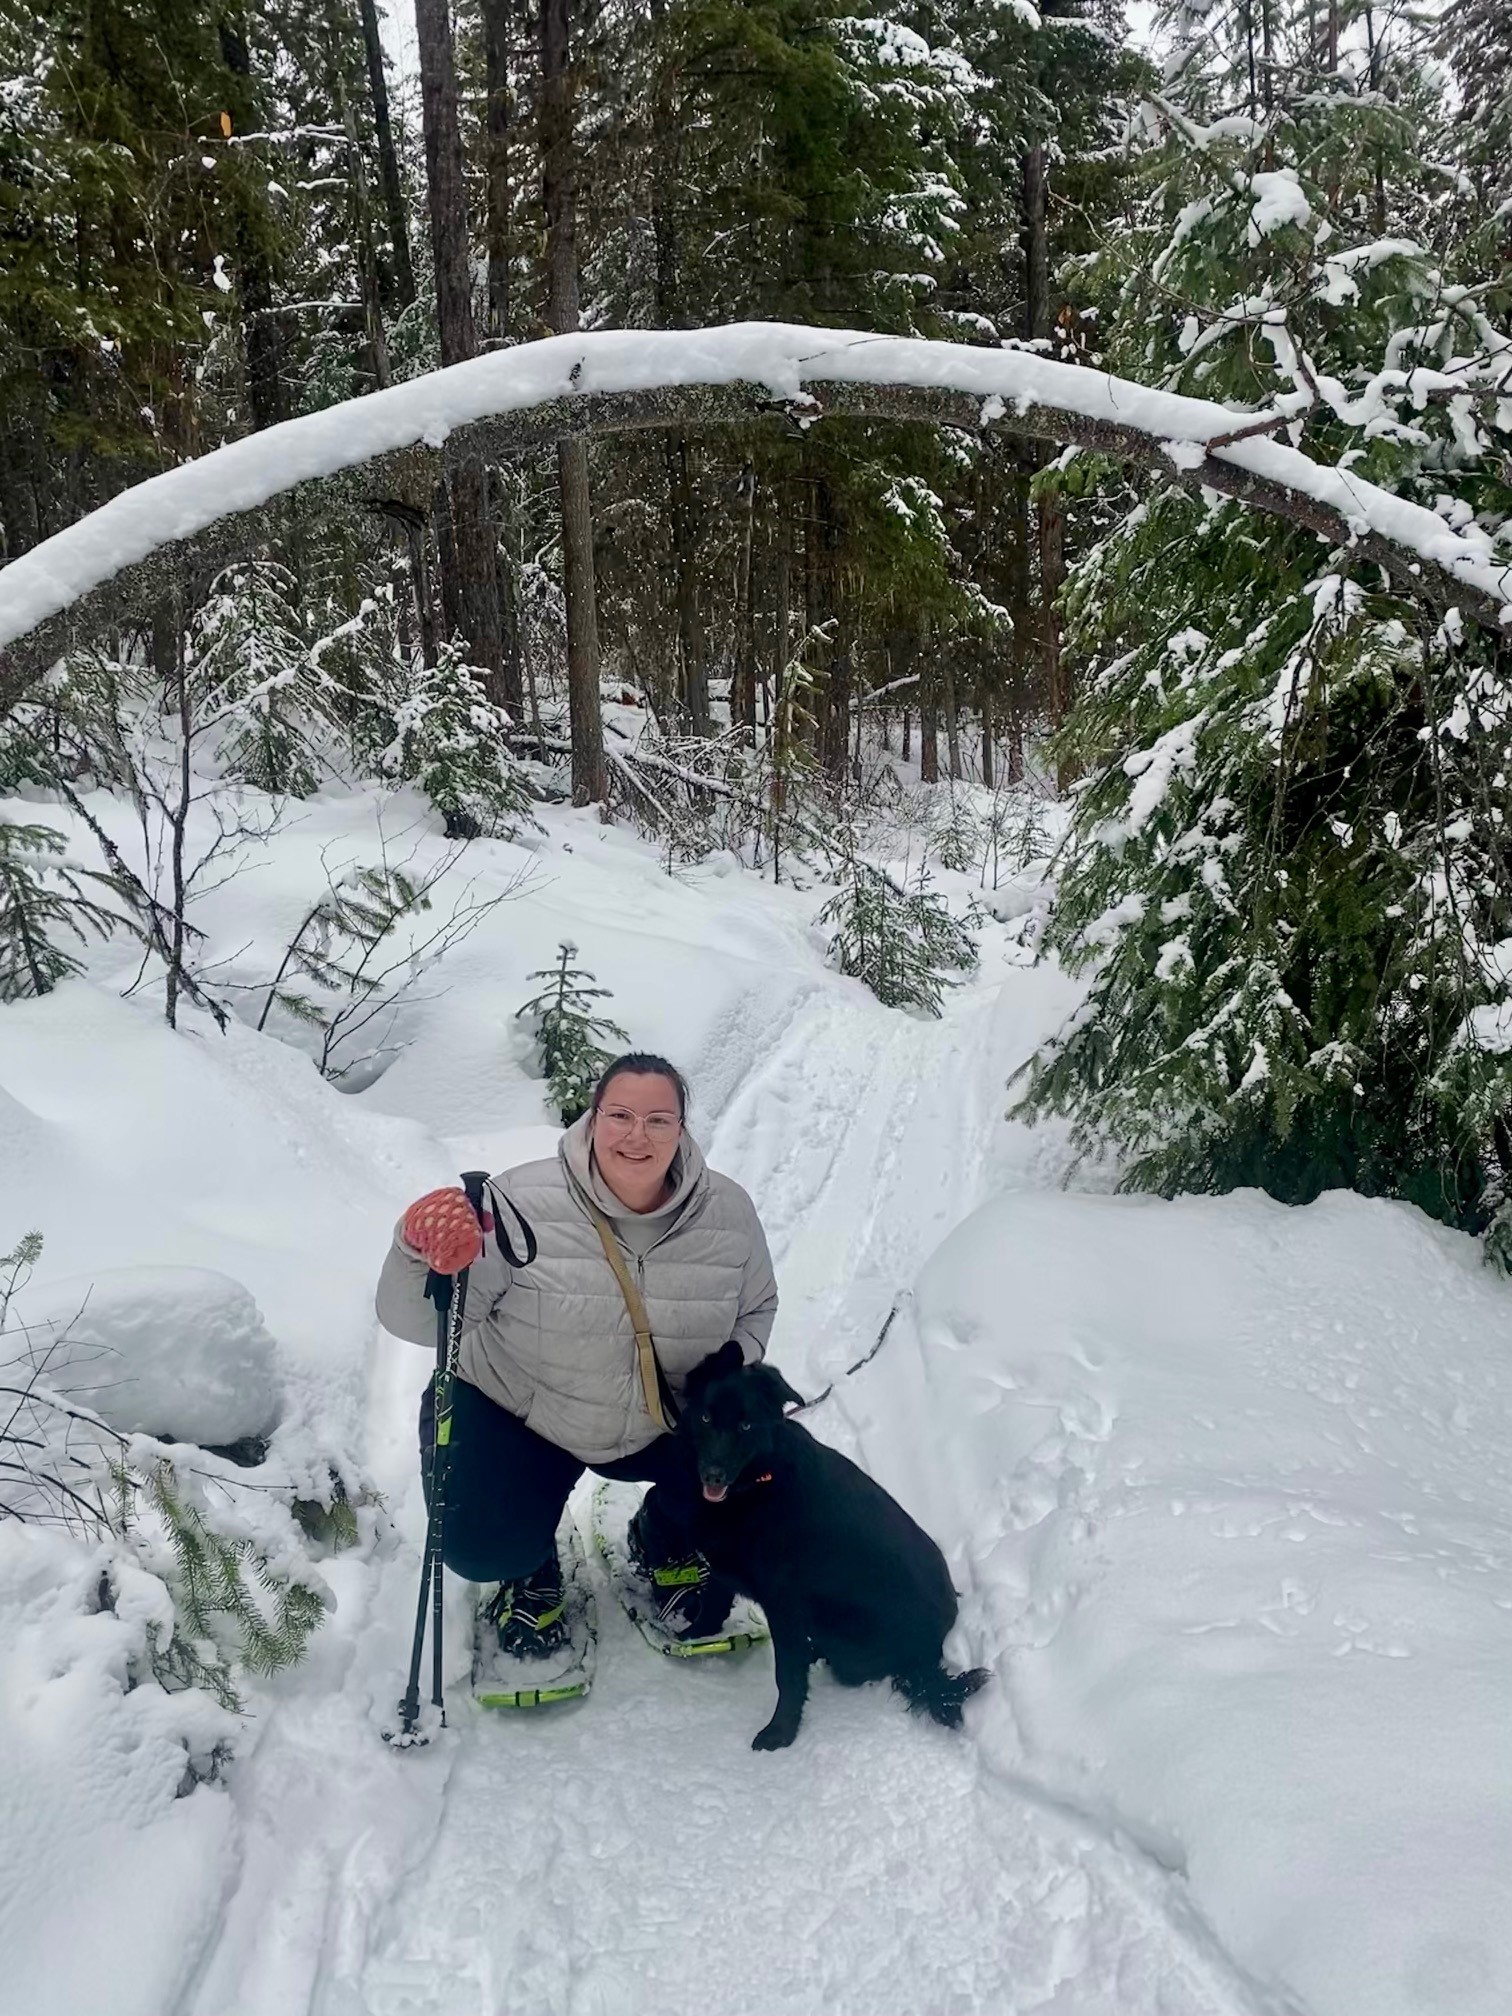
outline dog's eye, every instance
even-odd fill
[[[739,1432],[744,1433],[750,1432],[751,1424],[746,1421],[742,1421],[739,1425]]]
[[[708,1411],[702,1411],[698,1417],[701,1424],[708,1425],[711,1420],[711,1416]]]

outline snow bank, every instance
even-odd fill
[[[190,1756],[204,1769],[217,1744],[234,1733],[235,1719],[198,1691],[169,1696],[151,1684],[128,1689],[133,1668],[144,1656],[153,1579],[57,1533],[0,1522],[0,1932],[0,2006],[9,2012],[96,2012],[96,2016],[160,2016],[177,2007],[213,1934],[234,1866],[235,1822],[224,1789],[210,1784],[180,1798]]]
[[[348,1382],[355,1412],[362,1365],[354,1344],[370,1319],[370,1266],[418,1172],[441,1181],[447,1170],[418,1127],[365,1110],[324,1082],[302,1054],[232,1022],[224,1035],[192,1014],[176,1035],[149,998],[118,999],[101,965],[101,980],[72,980],[44,999],[10,1004],[0,1016],[0,1252],[31,1227],[45,1236],[41,1281],[78,1274],[95,1281],[114,1268],[205,1267],[244,1285],[276,1338],[280,1377],[319,1375]],[[246,875],[227,894],[259,885],[262,877]]]
[[[1336,1194],[1296,1211],[1251,1194],[1179,1201],[1022,1194],[997,1200],[946,1241],[918,1283],[916,1333],[876,1361],[868,1449],[888,1448],[953,1547],[976,1643],[1002,1676],[981,1709],[988,1746],[1077,1809],[1121,1827],[1163,1865],[1181,1869],[1219,1937],[1253,1973],[1283,1980],[1317,2016],[1505,2016],[1512,1992],[1512,1727],[1505,1708],[1512,1621],[1512,1293],[1480,1265],[1476,1246],[1405,1207]]]
[[[184,1267],[134,1267],[54,1281],[24,1291],[12,1302],[11,1319],[24,1330],[26,1351],[50,1389],[81,1400],[121,1433],[142,1431],[165,1440],[224,1446],[271,1431],[280,1409],[274,1344],[255,1301],[241,1284],[214,1270]]]
[[[493,415],[521,411],[564,397],[743,382],[766,387],[775,399],[802,402],[808,386],[829,381],[876,385],[903,384],[967,392],[984,400],[983,420],[1037,405],[1109,422],[1167,444],[1202,444],[1231,434],[1244,413],[1023,350],[1008,350],[783,324],[745,323],[690,331],[604,331],[555,337],[498,351],[261,431],[135,486],[0,570],[0,649],[168,541],[190,537],[226,516],[253,508],[304,481],[349,469],[377,455],[423,443],[436,448],[459,426]],[[1257,436],[1210,451],[1229,464],[1312,497],[1357,526],[1442,566],[1461,582],[1504,604],[1512,622],[1512,573],[1477,527],[1456,532],[1430,511],[1276,440]]]

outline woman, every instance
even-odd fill
[[[688,1091],[678,1070],[659,1056],[631,1052],[611,1063],[598,1082],[589,1111],[561,1137],[555,1157],[518,1166],[491,1180],[492,1208],[531,1227],[539,1249],[528,1266],[510,1267],[458,1188],[430,1192],[405,1212],[380,1277],[376,1309],[387,1330],[421,1344],[434,1341],[434,1311],[423,1297],[427,1272],[470,1271],[453,1404],[444,1552],[445,1564],[467,1579],[500,1585],[487,1613],[505,1652],[526,1657],[551,1653],[563,1635],[563,1586],[554,1537],[567,1497],[583,1471],[652,1484],[629,1535],[639,1565],[667,1596],[662,1618],[675,1632],[694,1637],[718,1630],[730,1607],[730,1588],[711,1578],[690,1537],[698,1484],[690,1451],[669,1429],[686,1376],[703,1358],[733,1338],[749,1360],[763,1356],[779,1299],[769,1254],[755,1207],[741,1186],[710,1170],[684,1126]],[[610,1247],[643,1299],[655,1353],[638,1340]],[[428,1386],[421,1410],[422,1464],[429,1466],[434,1395]]]

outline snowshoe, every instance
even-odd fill
[[[669,1580],[660,1588],[648,1572],[642,1550],[632,1546],[629,1529],[645,1490],[639,1485],[603,1479],[595,1488],[592,1503],[593,1544],[606,1565],[611,1590],[647,1644],[667,1656],[683,1658],[727,1654],[767,1640],[769,1633],[760,1609],[738,1595],[726,1618],[715,1632],[700,1632],[696,1610],[689,1601],[705,1578],[692,1563],[668,1567]]]
[[[557,1534],[560,1591],[540,1572],[481,1601],[475,1616],[472,1692],[479,1705],[491,1709],[539,1707],[584,1697],[591,1687],[596,1657],[597,1613],[581,1539],[571,1513],[565,1513]]]

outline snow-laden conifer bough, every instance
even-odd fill
[[[571,434],[747,423],[763,411],[804,427],[828,415],[932,421],[962,429],[1029,435],[1152,468],[1191,490],[1216,492],[1297,523],[1381,566],[1400,590],[1505,635],[1512,631],[1512,567],[1477,526],[1454,529],[1433,512],[1274,438],[1296,415],[1238,409],[1151,388],[1028,350],[981,347],[782,324],[748,323],[688,331],[610,331],[565,335],[498,351],[269,428],[135,486],[0,570],[0,710],[69,647],[158,603],[186,567],[218,567],[254,548],[273,528],[264,507],[310,481],[342,478],[356,500],[425,504],[443,467],[481,454],[498,457]],[[1408,399],[1496,396],[1469,368],[1408,371],[1395,389]]]

